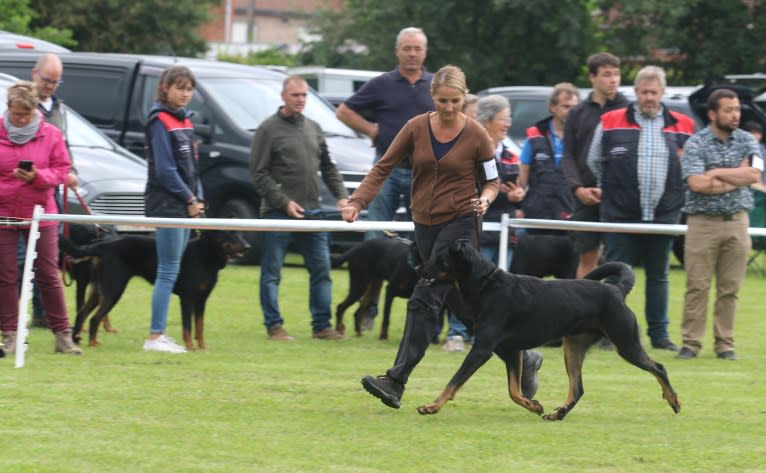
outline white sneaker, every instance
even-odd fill
[[[164,335],[162,335],[156,339],[152,340],[146,339],[143,345],[143,351],[156,351],[174,353],[184,353],[187,351],[184,347],[179,345],[171,338]]]
[[[444,351],[449,352],[463,352],[465,349],[465,345],[462,336],[458,335],[455,335],[448,338],[447,342],[443,346]]]

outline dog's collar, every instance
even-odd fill
[[[496,268],[485,280],[481,285],[479,289],[479,293],[483,292],[484,289],[488,282],[494,278],[497,273],[501,271],[500,268]]]

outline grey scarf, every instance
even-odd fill
[[[35,111],[33,120],[27,125],[23,127],[16,127],[11,122],[7,110],[6,110],[3,117],[4,125],[8,133],[9,138],[13,143],[21,145],[26,143],[34,137],[38,130],[41,122],[40,115],[35,109]]]

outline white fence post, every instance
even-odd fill
[[[508,248],[507,241],[508,243],[509,225],[508,226],[509,218],[509,214],[503,213],[501,216],[500,227],[498,261],[498,266],[503,269],[508,268],[507,262],[508,258]]]
[[[37,255],[36,251],[36,243],[39,237],[39,221],[44,209],[38,205],[34,209],[32,220],[29,231],[29,237],[27,242],[25,262],[18,308],[18,318],[15,361],[15,367],[20,368],[24,366],[25,358],[26,345],[25,341],[29,331],[27,326],[29,307],[32,294],[32,278],[34,261]]]

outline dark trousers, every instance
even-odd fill
[[[445,281],[428,281],[421,278],[416,285],[408,303],[405,329],[393,367],[386,372],[388,376],[403,384],[407,382],[409,375],[422,358],[428,348],[438,321],[438,315],[445,303],[452,307],[464,307],[459,291],[452,283]],[[432,226],[415,224],[415,243],[422,261],[426,264],[440,254],[445,254],[451,242],[458,239],[468,239],[475,247],[477,243],[477,234],[473,214],[466,214],[446,223]]]

